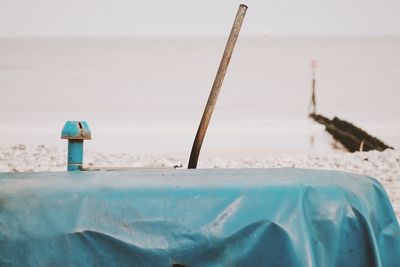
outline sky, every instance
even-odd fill
[[[400,34],[400,0],[281,0],[267,1],[252,0],[244,1],[210,0],[194,1],[176,0],[162,1],[150,0],[144,1],[124,0],[0,0],[0,37],[41,37],[46,36],[57,37],[118,36],[214,36],[227,35],[239,4],[243,3],[249,6],[245,21],[245,27],[241,34],[250,35],[395,35]]]

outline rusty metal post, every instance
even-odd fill
[[[203,114],[196,135],[192,148],[189,161],[188,168],[191,169],[195,169],[197,166],[199,156],[202,144],[214,109],[229,63],[241,28],[247,9],[246,5],[241,4],[237,12],[234,23],[231,30],[217,73]]]

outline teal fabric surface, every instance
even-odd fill
[[[362,267],[373,266],[400,267],[400,229],[391,205],[382,186],[373,178],[340,172],[287,168],[283,169],[139,170],[112,172],[34,173],[0,173],[0,266],[172,266],[177,263],[186,266],[306,266],[327,267],[331,266]]]

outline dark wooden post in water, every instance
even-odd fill
[[[339,142],[350,152],[355,152],[360,150],[365,151],[375,150],[382,151],[386,149],[394,149],[377,138],[369,134],[360,128],[349,122],[335,117],[331,119],[319,114],[310,114],[310,117],[320,124],[324,125],[327,132],[331,134],[334,139]]]
[[[334,139],[342,144],[349,152],[364,151],[375,150],[382,151],[386,149],[393,149],[393,147],[389,146],[377,138],[369,134],[360,128],[349,122],[340,119],[336,117],[330,119],[322,115],[316,113],[316,78],[315,71],[317,67],[317,63],[314,59],[311,63],[312,73],[312,94],[309,107],[309,117],[321,124],[325,126],[326,131],[331,134]]]
[[[311,64],[312,72],[312,94],[310,103],[309,108],[310,115],[311,114],[316,114],[316,75],[317,61],[313,60],[312,60]]]
[[[234,23],[231,30],[216,76],[200,123],[198,128],[191,152],[188,167],[190,169],[195,169],[197,166],[199,156],[201,148],[209,123],[224,79],[232,54],[245,16],[247,9],[246,5],[241,4],[237,12]]]

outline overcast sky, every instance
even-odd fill
[[[258,0],[239,1],[207,0],[197,1],[173,0],[165,1],[145,0],[141,1],[129,0],[0,0],[0,37],[19,36],[154,36],[163,35],[186,36],[227,35],[238,6],[242,2],[249,6],[242,34],[303,35],[371,35],[400,34],[400,0]]]

